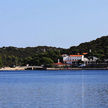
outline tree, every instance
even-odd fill
[[[53,64],[54,63],[52,59],[47,57],[43,57],[41,60],[41,64],[43,64],[45,66],[49,66]]]
[[[0,67],[2,67],[3,66],[1,56],[0,59]]]

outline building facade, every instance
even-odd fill
[[[63,57],[63,62],[68,64],[72,64],[74,61],[74,63],[79,61],[81,61],[79,60],[84,61],[84,55],[68,55]]]

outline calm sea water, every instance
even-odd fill
[[[106,70],[81,70],[79,71],[1,71],[0,74],[0,108],[108,108],[108,71]]]

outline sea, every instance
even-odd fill
[[[28,70],[24,71],[0,71],[0,108],[108,108],[108,70],[61,70],[55,71],[39,70],[29,71],[31,70]]]

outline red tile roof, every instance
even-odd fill
[[[69,55],[72,56],[77,57],[82,56],[84,55]]]
[[[67,65],[65,64],[60,62],[58,63],[53,63],[56,65]]]
[[[83,53],[85,55],[89,53]]]

